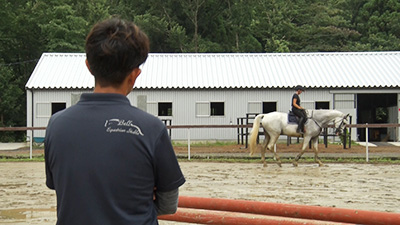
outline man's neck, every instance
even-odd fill
[[[122,88],[116,88],[111,86],[105,87],[95,86],[94,91],[92,92],[97,93],[108,93],[112,94],[112,93],[116,94],[120,94],[125,96],[130,92],[126,92],[128,91]]]

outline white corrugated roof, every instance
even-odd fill
[[[300,84],[306,87],[317,88],[383,88],[400,87],[400,52],[341,52],[339,53],[304,53],[228,54],[150,54],[146,62],[142,67],[142,72],[136,83],[135,88],[279,88],[290,88]],[[85,89],[94,87],[94,78],[85,67],[85,53],[44,53],[38,63],[26,85],[27,89]]]

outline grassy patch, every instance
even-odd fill
[[[233,163],[262,163],[260,157],[237,157],[215,156],[199,156],[193,155],[189,161],[186,156],[181,156],[177,158],[181,162],[212,162]],[[351,163],[368,164],[366,163],[373,164],[400,164],[400,158],[387,157],[375,158],[370,158],[368,163],[364,158],[342,158],[320,158],[322,163]],[[304,163],[306,164],[315,163],[314,158],[304,157],[306,158],[301,158],[298,162],[299,164]],[[294,160],[294,158],[285,158],[281,157],[281,162],[291,164]],[[266,162],[269,164],[273,164],[277,162],[272,158],[266,158]]]
[[[186,155],[179,155],[178,158],[179,162],[211,162],[234,163],[261,163],[261,158],[256,156],[250,157],[251,156],[246,157],[230,156],[226,155],[222,156],[200,155],[193,155],[189,161]],[[322,163],[352,163],[367,164],[365,163],[374,164],[396,164],[400,165],[400,157],[382,157],[370,158],[368,163],[365,158],[357,157],[351,158],[343,157],[328,157],[326,158],[320,158]],[[19,155],[17,156],[0,156],[0,162],[44,162],[44,155],[34,156],[31,160],[28,155]],[[313,157],[304,157],[299,160],[299,164],[303,163],[307,164],[315,162]],[[291,164],[294,160],[294,158],[289,158],[281,157],[282,163],[286,163]],[[269,164],[274,164],[277,162],[272,158],[267,156],[266,161]]]
[[[0,162],[44,162],[44,157],[43,155],[31,157],[33,158],[31,160],[28,154],[28,156],[24,155],[19,155],[21,156],[12,156],[14,157],[6,156],[0,156]]]
[[[213,147],[224,146],[235,145],[238,143],[231,141],[195,141],[197,142],[192,142],[191,141],[190,146],[195,147]],[[177,142],[173,141],[172,144],[175,147],[187,147],[189,143],[185,142]]]

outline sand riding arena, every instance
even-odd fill
[[[319,167],[315,164],[301,161],[298,167],[294,167],[289,163],[284,163],[281,168],[269,161],[267,167],[263,167],[261,163],[228,163],[196,161],[194,156],[192,161],[181,160],[180,164],[187,180],[180,190],[180,195],[187,196],[252,200],[267,202],[297,204],[315,206],[320,206],[400,213],[400,165],[391,163],[325,163],[326,167]],[[55,224],[56,218],[56,208],[55,193],[45,187],[44,162],[1,162],[0,167],[0,224]],[[213,156],[224,154],[240,156],[248,154],[248,150],[239,145],[217,147],[191,147],[191,155]],[[340,146],[331,145],[327,148],[320,146],[322,161],[331,154],[340,157],[362,157],[366,147],[353,146],[349,149],[344,149]],[[400,158],[400,148],[391,146],[370,148],[370,157],[390,156],[388,158]],[[294,145],[287,147],[282,145],[279,151],[284,155],[293,154],[293,158],[298,152],[298,146]],[[187,154],[187,147],[176,148],[177,155],[181,157]],[[9,156],[21,154],[23,152],[10,151],[6,153],[0,152]],[[160,224],[181,224],[176,222],[160,221]],[[267,152],[267,158],[271,158],[272,154]],[[41,154],[40,150],[35,150],[35,154]]]

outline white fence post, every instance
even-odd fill
[[[190,160],[190,128],[188,128],[188,160]]]
[[[32,159],[33,144],[33,130],[31,130],[28,132],[30,137],[29,136],[30,146],[30,159]]]

